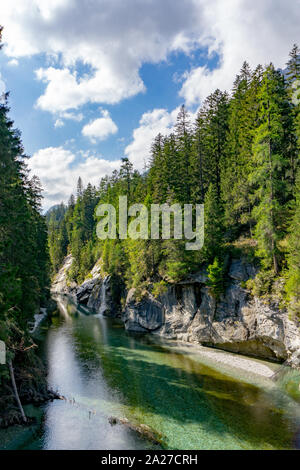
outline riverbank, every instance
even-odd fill
[[[39,406],[51,400],[58,398],[57,394],[48,388],[47,379],[47,371],[46,366],[37,354],[31,352],[30,357],[21,358],[16,355],[14,363],[14,371],[17,388],[22,405],[34,405]],[[26,416],[27,422],[25,423],[16,400],[9,375],[2,379],[0,391],[0,428],[6,428],[15,425],[29,426],[35,422],[35,416]]]
[[[212,294],[207,283],[207,274],[204,269],[177,283],[166,284],[160,293],[154,297],[150,282],[141,294],[137,289],[116,289],[116,279],[102,273],[102,263],[99,259],[81,286],[68,281],[68,271],[72,263],[72,255],[68,255],[52,286],[52,292],[56,294],[68,294],[73,296],[75,302],[87,307],[97,314],[113,318],[119,315],[127,331],[148,334],[168,339],[217,348],[221,350],[280,363],[286,362],[293,367],[300,368],[300,328],[296,321],[290,319],[287,311],[283,309],[274,301],[270,303],[263,299],[253,296],[245,287],[246,281],[256,273],[254,267],[243,259],[232,259],[229,264],[225,291],[217,301]],[[263,375],[269,376],[269,371],[259,369]],[[243,361],[241,366],[246,367]]]
[[[29,324],[27,329],[23,331],[10,322],[10,333],[8,347],[9,354],[12,360],[13,373],[16,385],[17,392],[22,406],[31,405],[40,405],[48,401],[58,398],[57,394],[48,388],[47,377],[48,373],[47,369],[47,365],[39,353],[39,342],[35,336],[42,324],[48,321],[49,317],[56,309],[56,304],[53,300],[49,300],[45,308],[41,308],[40,313],[35,314],[33,322]],[[13,386],[11,374],[8,364],[1,365],[0,398],[0,428],[7,428],[14,425],[29,426],[36,420],[34,416],[26,416],[28,422],[25,422],[18,404]]]
[[[43,413],[42,421],[33,426],[31,436],[27,427],[22,434],[19,426],[8,429],[11,440],[3,439],[6,448],[31,449],[151,449],[155,445],[136,431],[147,430],[159,437],[163,449],[280,449],[293,448],[294,437],[299,427],[299,405],[294,401],[268,377],[271,371],[279,365],[235,355],[226,352],[145,334],[137,334],[126,331],[119,320],[92,315],[89,309],[77,306],[67,297],[62,297],[59,303],[59,314],[52,317],[49,327],[41,328],[42,350],[48,365],[48,386],[68,399],[51,401],[39,408]],[[228,361],[237,358],[233,367]]]
[[[188,344],[184,342],[178,342],[170,340],[170,348],[184,354],[190,355],[199,360],[208,364],[211,364],[223,366],[227,369],[229,368],[232,374],[234,369],[238,372],[244,372],[269,379],[271,379],[274,374],[281,366],[277,363],[266,362],[258,359],[252,358],[229,352],[194,344]]]

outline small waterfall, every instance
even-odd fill
[[[57,299],[57,303],[60,314],[65,318],[63,319],[67,322],[71,322],[71,318],[67,309],[68,304],[68,300],[67,299],[62,297],[58,297]]]
[[[100,294],[100,305],[98,313],[99,316],[102,316],[106,312],[108,308],[106,296],[107,290],[109,286],[109,284],[110,276],[108,276],[104,278],[101,285]]]
[[[30,332],[31,334],[34,333],[39,326],[42,322],[47,316],[47,309],[45,308],[41,308],[40,311],[40,313],[34,315],[34,322],[32,322]]]

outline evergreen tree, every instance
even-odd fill
[[[206,192],[210,183],[215,184],[219,196],[221,191],[221,169],[222,161],[224,157],[227,138],[228,124],[228,94],[217,90],[207,98],[199,112],[197,120],[196,133],[199,132],[201,137],[201,147],[200,152],[194,152],[191,159],[191,169],[198,168],[197,174],[200,171],[203,186],[202,193]]]
[[[77,200],[81,199],[83,195],[83,183],[81,177],[78,178],[77,187]]]
[[[290,310],[300,318],[300,171],[299,169],[296,181],[295,194],[295,201],[293,217],[289,228],[288,247],[288,265],[286,289]]]
[[[289,165],[289,161],[286,151],[286,145],[290,128],[289,124],[290,108],[283,76],[271,64],[264,73],[261,87],[258,98],[260,106],[259,117],[259,126],[255,132],[253,151],[254,155],[254,169],[250,176],[251,182],[256,185],[255,198],[255,206],[253,210],[253,216],[257,222],[255,236],[258,242],[258,248],[257,253],[261,258],[265,267],[273,267],[275,274],[278,274],[280,266],[279,251],[279,242],[283,235],[283,225],[282,220],[288,195],[288,186],[283,176],[286,172]]]
[[[190,164],[190,159],[192,144],[192,131],[190,117],[183,104],[178,114],[175,129],[176,148],[177,168],[177,176],[179,185],[176,198],[178,202],[189,203],[191,194],[190,185],[190,174],[189,170]]]
[[[222,249],[223,240],[224,236],[224,218],[223,209],[219,198],[217,189],[216,184],[211,183],[205,197],[205,223],[204,246],[202,250],[202,256],[205,261],[211,261],[217,256],[219,256]]]
[[[292,49],[289,54],[289,60],[287,63],[287,70],[286,77],[287,75],[287,80],[290,86],[297,80],[300,80],[300,49],[297,44],[294,44]]]
[[[252,206],[250,197],[252,188],[248,176],[252,172],[253,162],[252,154],[253,136],[253,132],[257,123],[258,105],[257,94],[260,86],[261,72],[259,68],[252,74],[248,64],[245,62],[241,70],[240,74],[235,81],[229,108],[229,128],[226,147],[222,164],[222,196],[225,203],[225,218],[227,227],[229,228],[234,236],[244,224],[249,224],[250,234],[252,236],[252,219],[251,214]]]

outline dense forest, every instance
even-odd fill
[[[2,97],[0,107],[0,261],[0,339],[6,343],[7,355],[7,364],[15,367],[17,383],[21,383],[21,395],[33,392],[46,385],[38,383],[42,375],[42,367],[35,353],[35,346],[29,334],[29,323],[41,305],[46,303],[49,293],[49,284],[50,280],[49,271],[50,263],[47,242],[47,226],[45,217],[41,215],[41,190],[39,180],[35,176],[31,177],[26,165],[26,156],[23,149],[19,131],[13,128],[13,122],[9,119],[8,94]],[[9,375],[9,368],[2,364],[0,368],[0,425],[13,421],[15,409],[15,418],[18,422],[18,412]]]
[[[278,70],[271,64],[264,67],[260,65],[253,71],[245,61],[230,93],[217,90],[204,100],[194,123],[183,105],[180,110],[173,132],[169,136],[158,135],[153,143],[147,169],[142,175],[135,170],[128,159],[123,158],[120,170],[102,179],[97,188],[89,184],[85,187],[79,177],[76,196],[72,195],[67,205],[56,206],[47,214],[52,275],[58,271],[66,254],[71,252],[74,260],[68,274],[70,281],[83,282],[96,260],[102,258],[102,271],[124,281],[127,288],[134,286],[142,296],[143,289],[151,287],[155,296],[163,291],[168,283],[177,281],[204,266],[208,269],[210,287],[217,298],[226,286],[226,270],[231,256],[246,256],[259,267],[258,276],[247,283],[247,287],[255,295],[270,297],[275,296],[283,306],[287,306],[294,317],[300,310],[300,49],[296,44],[290,53],[285,72]],[[128,204],[142,203],[148,206],[153,203],[205,204],[205,246],[197,252],[185,250],[185,240],[135,240],[129,239],[99,240],[96,235],[96,209],[99,204],[112,203],[117,209],[119,195],[128,196]]]

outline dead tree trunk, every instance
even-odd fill
[[[15,380],[13,365],[11,360],[9,360],[8,363],[11,379],[12,384],[15,397],[21,414],[22,418],[25,423],[27,423],[27,419],[22,406],[19,396]]]

